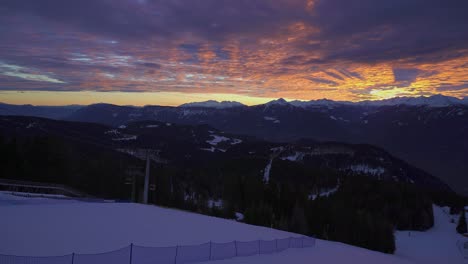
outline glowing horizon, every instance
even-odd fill
[[[23,105],[27,104],[41,106],[87,105],[101,103],[120,105],[144,106],[147,105],[173,106],[179,106],[186,103],[201,102],[212,100],[220,102],[225,101],[233,101],[241,103],[248,106],[263,104],[273,100],[277,100],[280,98],[253,97],[231,94],[192,94],[172,92],[150,93],[114,92],[97,92],[93,91],[77,92],[25,91],[20,92],[10,91],[0,91],[1,103],[17,105]],[[320,99],[333,100],[329,98],[316,98],[308,100],[280,97],[288,101],[292,101],[297,100],[301,101],[320,100]],[[399,96],[392,96],[384,98],[371,100],[371,101],[395,98]],[[353,101],[345,100],[351,102],[358,102],[366,100]],[[454,97],[462,100],[465,97]],[[418,97],[416,96],[407,96],[410,97]]]

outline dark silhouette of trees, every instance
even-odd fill
[[[461,210],[461,211],[458,223],[456,229],[458,233],[462,234],[467,233],[467,226],[465,214],[465,210]]]

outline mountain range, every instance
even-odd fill
[[[378,101],[348,102],[333,101],[324,99],[312,101],[287,101],[283,99],[275,100],[262,105],[248,106],[233,102],[220,102],[213,101],[185,104],[178,107],[160,106],[120,106],[108,104],[97,104],[86,106],[76,106],[54,107],[30,106],[0,105],[0,115],[27,115],[53,118],[63,120],[98,123],[116,127],[137,121],[157,121],[188,125],[209,125],[216,129],[230,133],[255,137],[259,139],[277,142],[292,142],[302,139],[312,139],[316,141],[333,141],[356,144],[370,144],[383,148],[395,156],[431,173],[446,182],[459,193],[468,194],[468,111],[467,98],[461,99],[439,95],[413,98],[404,97]]]

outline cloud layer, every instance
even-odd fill
[[[52,0],[2,0],[0,4],[0,90],[167,92],[206,93],[224,93],[263,97],[284,97],[302,99],[329,98],[343,100],[375,99],[400,95],[425,95],[439,93],[455,96],[468,96],[468,16],[464,13],[468,8],[468,2],[463,0],[363,0],[359,1],[339,0],[114,0],[88,0],[74,1]]]

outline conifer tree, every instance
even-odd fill
[[[307,221],[304,212],[304,210],[297,202],[293,210],[293,213],[290,225],[291,231],[303,234],[306,234],[308,229],[307,225]]]
[[[465,234],[463,233],[467,233],[467,226],[465,214],[465,210],[463,209],[461,212],[458,224],[456,229],[458,233]]]

